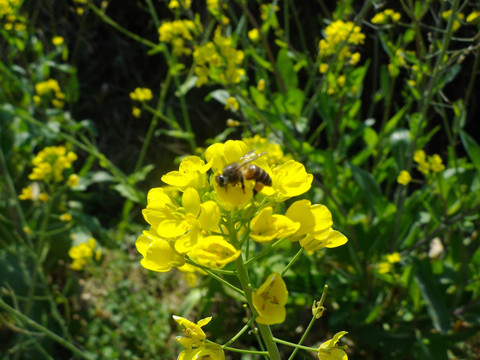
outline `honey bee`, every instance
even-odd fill
[[[255,180],[255,192],[260,191],[265,186],[272,186],[272,180],[269,174],[263,169],[253,164],[248,164],[266,153],[255,154],[255,150],[252,150],[240,158],[238,162],[232,163],[224,167],[222,174],[216,176],[215,179],[220,187],[225,187],[226,192],[228,184],[234,185],[240,183],[243,191],[245,194],[245,189],[244,180]]]

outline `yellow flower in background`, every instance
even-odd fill
[[[77,159],[77,155],[71,151],[67,151],[66,146],[53,146],[51,147],[47,147],[40,151],[35,157],[32,162],[34,166],[32,172],[29,176],[29,180],[39,180],[59,182],[63,180],[63,173],[65,169],[71,168],[73,162]]]
[[[78,185],[80,178],[77,174],[71,174],[68,178],[66,184],[70,187],[76,187]]]
[[[74,270],[83,270],[89,261],[94,257],[95,253],[96,241],[94,238],[90,238],[87,242],[81,243],[79,245],[73,246],[70,248],[68,253],[70,257],[73,261],[70,267]]]
[[[397,263],[401,261],[401,257],[399,253],[397,252],[393,252],[395,253],[387,254],[386,257],[386,261],[381,262],[377,264],[377,269],[378,273],[383,274],[385,274],[391,272],[393,268],[393,264]]]
[[[399,253],[398,252],[394,252],[394,253],[389,254],[388,253],[386,257],[388,262],[393,264],[401,261],[401,257]]]
[[[139,118],[141,117],[141,113],[142,113],[141,109],[137,107],[132,107],[132,114],[135,118]]]
[[[397,182],[402,185],[406,186],[407,185],[411,182],[412,179],[410,174],[408,171],[404,170],[402,170],[398,176],[397,178]]]
[[[202,85],[210,80],[226,85],[239,83],[245,75],[245,69],[241,68],[244,58],[244,52],[241,50],[237,50],[232,36],[223,36],[221,32],[221,28],[216,28],[213,40],[199,46],[195,47],[193,54],[195,65],[194,71],[197,75],[201,75],[197,80],[197,86],[198,88],[200,80]]]
[[[325,32],[325,38],[320,40],[319,45],[319,57],[321,61],[319,69],[320,73],[326,73],[328,61],[330,56],[337,54],[336,61],[347,61],[351,64],[357,64],[360,59],[360,53],[351,51],[353,47],[364,43],[365,35],[361,32],[361,28],[352,22],[345,22],[341,20],[336,20],[326,27]]]
[[[416,151],[415,150],[413,158],[415,162],[420,163],[425,162],[426,160],[426,154],[423,149],[422,151],[421,149]]]
[[[248,151],[252,151],[254,150],[258,153],[264,153],[261,158],[266,161],[270,167],[284,163],[291,159],[291,154],[285,155],[280,145],[275,143],[270,142],[268,139],[264,138],[257,134],[258,135],[248,138],[241,139],[248,147]]]
[[[265,81],[263,78],[259,80],[257,86],[257,90],[261,92],[263,92],[265,89]],[[257,134],[256,136],[258,136]]]
[[[152,91],[148,88],[136,88],[132,93],[131,91],[130,95],[131,100],[141,101],[142,102],[151,100],[153,98]]]
[[[445,166],[443,164],[442,159],[438,154],[434,154],[434,155],[428,157],[428,161],[432,172],[437,173],[442,171],[445,170]]]
[[[52,44],[56,46],[59,46],[63,44],[64,40],[64,38],[60,36],[54,36],[52,39]]]
[[[274,214],[272,207],[265,207],[260,211],[258,215],[253,218],[250,223],[250,237],[257,242],[268,242],[278,238],[285,238],[299,230],[300,224],[293,221],[284,215]]]
[[[468,23],[472,23],[477,22],[480,18],[480,12],[475,10],[474,10],[467,16],[466,20]]]
[[[260,287],[253,291],[252,297],[253,305],[258,313],[257,322],[261,324],[269,325],[282,323],[285,319],[286,315],[285,305],[288,298],[288,292],[285,284],[279,273],[272,273]]]
[[[462,13],[460,12],[455,14],[455,19],[453,23],[453,27],[452,28],[453,32],[456,32],[461,26],[462,25],[460,21],[463,21],[465,17],[466,16]],[[450,20],[449,19],[452,15],[452,9],[445,11],[441,13],[442,18],[446,21]]]
[[[40,82],[35,85],[35,92],[39,95],[45,95],[53,92],[57,92],[61,91],[58,81],[54,79],[50,79],[45,81]]]
[[[427,156],[423,149],[415,151],[413,159],[418,164],[416,168],[426,176],[431,170],[433,173],[437,173],[446,170],[441,157],[437,153],[431,156]]]
[[[374,24],[380,25],[390,23],[395,23],[399,21],[401,17],[400,13],[396,12],[392,9],[387,9],[382,12],[376,14],[370,21]]]
[[[162,176],[161,180],[167,184],[173,186],[182,191],[189,187],[194,188],[198,190],[207,186],[207,178],[206,174],[212,164],[207,164],[200,158],[196,156],[188,156],[181,161],[178,171],[172,171]]]
[[[22,193],[17,197],[21,200],[34,200],[33,191],[33,190],[32,186],[29,186],[22,189]]]
[[[229,97],[228,99],[227,97],[226,103],[224,109],[227,110],[231,109],[235,111],[237,111],[239,108],[239,104],[235,97]]]
[[[173,10],[174,9],[180,8],[188,10],[191,6],[192,0],[170,0],[168,7]]]
[[[342,331],[335,334],[333,338],[321,344],[318,350],[318,356],[319,360],[348,360],[348,357],[344,349],[339,347],[337,344],[340,338],[347,334],[347,331]]]
[[[258,42],[260,38],[260,34],[257,28],[251,29],[253,30],[248,31],[248,36],[250,40],[254,43]]]
[[[392,272],[391,271],[393,267],[391,263],[387,262],[381,262],[377,264],[377,269],[378,273],[382,274],[386,274],[390,272]]]
[[[65,213],[60,215],[59,219],[64,222],[69,222],[73,219],[72,218],[71,214],[67,213]]]

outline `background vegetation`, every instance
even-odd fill
[[[317,345],[339,330],[347,330],[348,355],[352,359],[476,359],[480,350],[480,254],[478,234],[480,202],[480,162],[478,97],[480,3],[473,1],[288,1],[170,1],[146,0],[125,2],[0,0],[0,359],[174,359],[181,350],[173,341],[178,332],[171,313],[197,319],[214,314],[217,325],[208,327],[209,339],[225,343],[245,321],[245,311],[226,289],[205,275],[194,288],[180,272],[154,273],[141,267],[135,241],[146,225],[141,215],[149,188],[163,186],[160,176],[178,167],[179,160],[186,155],[199,154],[212,143],[258,136],[280,145],[314,175],[314,184],[304,198],[329,206],[336,227],[350,239],[344,247],[312,253],[284,277],[290,293],[286,322],[274,328],[275,336],[297,342],[310,320],[310,305],[328,283],[327,312],[310,333],[308,342]],[[59,176],[29,176],[43,160],[38,155],[47,147],[65,155]],[[197,51],[213,40],[217,58],[203,63]],[[161,39],[160,26],[187,19],[192,25],[184,24]],[[266,269],[284,261],[289,252],[281,252],[263,265]],[[233,57],[220,52],[217,30]],[[152,95],[132,96],[135,88],[150,88]],[[232,353],[226,353],[229,359],[256,359]],[[247,336],[241,343],[247,349],[256,342]],[[304,351],[298,358],[317,358]],[[403,170],[412,178],[399,178]]]

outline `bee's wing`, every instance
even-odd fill
[[[238,165],[240,167],[242,167],[253,161],[266,153],[266,151],[258,154],[255,154],[256,149],[255,151],[255,149],[242,156],[239,160]]]

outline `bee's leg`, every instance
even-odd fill
[[[263,184],[259,182],[255,182],[255,185],[253,191],[254,196],[263,189],[264,185]]]
[[[240,179],[241,183],[241,188],[242,186],[243,193],[245,193],[245,188],[243,175]]]

